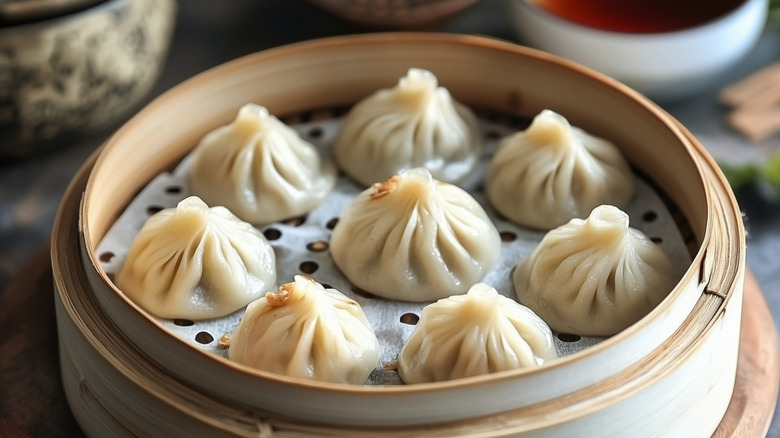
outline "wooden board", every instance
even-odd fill
[[[773,416],[778,396],[778,386],[780,382],[780,351],[776,329],[770,310],[758,284],[752,274],[748,269],[745,281],[745,292],[743,306],[743,317],[741,322],[740,349],[735,387],[729,407],[713,437],[718,438],[765,438]]]
[[[69,410],[61,384],[52,274],[48,247],[39,252],[24,266],[5,291],[0,296],[0,436],[22,436],[21,431],[37,438],[61,436],[84,436]]]
[[[51,270],[48,248],[44,248],[22,269],[9,286],[0,296],[0,437],[20,437],[33,436],[37,438],[66,436],[73,437],[84,436],[69,410],[61,384]],[[776,405],[780,380],[780,348],[772,316],[755,278],[748,272],[746,280],[739,360],[734,394],[728,410],[715,434],[714,438],[765,438]]]

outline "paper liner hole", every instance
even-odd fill
[[[661,237],[655,236],[650,238],[653,243],[659,244],[663,243],[663,238]]]
[[[516,240],[517,239],[517,235],[515,232],[511,231],[502,231],[504,232],[500,232],[500,237],[503,243],[504,242],[512,242]]]
[[[314,139],[318,139],[322,137],[324,133],[324,130],[320,127],[317,126],[310,128],[307,133],[309,137]]]
[[[313,261],[303,261],[299,266],[299,270],[304,273],[307,274],[312,274],[317,271],[319,268],[319,264]]]
[[[99,259],[102,262],[110,262],[113,258],[115,255],[113,252],[107,251],[100,254]]]
[[[502,138],[503,136],[501,132],[494,130],[488,130],[485,135],[487,139],[496,140]]]
[[[564,342],[572,343],[577,342],[581,340],[581,336],[575,334],[563,333],[559,333],[557,336],[559,340],[563,341]]]
[[[331,218],[326,224],[326,228],[333,230],[337,224],[339,220],[339,218]]]
[[[182,188],[179,186],[169,186],[165,188],[165,192],[172,195],[179,194],[182,192]]]
[[[658,219],[658,213],[654,211],[651,210],[646,212],[642,215],[642,219],[646,222],[652,222]]]
[[[416,325],[420,319],[418,315],[413,313],[404,313],[400,318],[400,322],[405,324],[412,325]]]
[[[203,331],[196,333],[195,338],[196,342],[197,342],[204,345],[209,344],[214,341],[214,338],[210,333]]]
[[[157,205],[150,205],[152,206],[148,206],[146,210],[147,214],[151,216],[163,210],[165,208],[164,207]]]
[[[296,217],[288,219],[281,221],[282,224],[287,225],[293,227],[298,227],[305,223],[306,219],[306,216],[299,216],[301,217]]]
[[[329,243],[323,240],[319,240],[308,243],[306,247],[309,251],[316,252],[322,252],[326,251],[329,247]]]
[[[269,228],[265,230],[264,229],[263,233],[267,240],[271,241],[280,239],[282,235],[281,231],[275,228]]]
[[[180,326],[183,327],[193,326],[195,324],[192,320],[180,318],[177,318],[173,320],[174,325]]]

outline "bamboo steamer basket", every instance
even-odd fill
[[[91,435],[110,435],[307,436],[635,436],[710,436],[728,406],[735,380],[745,262],[745,238],[740,211],[724,178],[702,146],[673,118],[631,89],[585,68],[541,52],[481,37],[437,34],[397,33],[341,37],[296,44],[247,56],[194,77],[159,97],[128,122],[87,162],[65,195],[54,228],[52,249],[63,379],[69,403],[82,427]],[[300,380],[248,368],[196,348],[177,338],[118,290],[100,266],[95,247],[134,195],[159,173],[175,166],[209,130],[229,122],[243,103],[259,102],[276,115],[294,115],[352,104],[373,91],[394,84],[411,66],[432,70],[459,102],[503,114],[531,117],[547,107],[565,115],[574,125],[615,142],[636,169],[650,178],[676,208],[693,260],[670,296],[636,324],[593,347],[534,369],[523,369],[439,383],[398,386],[350,386]]]

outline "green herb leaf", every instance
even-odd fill
[[[780,24],[780,0],[770,0],[768,10],[767,22],[773,24]]]
[[[774,154],[762,168],[762,177],[769,185],[773,190],[775,199],[780,199],[780,150]]]
[[[734,166],[723,163],[718,163],[720,167],[727,179],[733,190],[735,190],[752,185],[756,184],[760,177],[761,171],[758,167],[752,164],[746,164],[739,166]]]

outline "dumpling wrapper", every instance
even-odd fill
[[[512,221],[522,226],[543,230],[549,230],[566,223],[571,219],[584,217],[599,205],[608,204],[624,209],[635,193],[635,180],[629,165],[618,148],[611,142],[591,135],[576,127],[571,126],[566,118],[550,110],[544,110],[534,118],[527,129],[503,139],[491,162],[486,175],[485,188],[488,199],[496,210]]]
[[[295,276],[294,282],[282,285],[277,292],[270,292],[249,305],[237,328],[230,337],[228,359],[262,370],[292,377],[335,383],[364,384],[379,361],[379,344],[375,334],[360,305],[335,289],[325,289],[322,285],[307,277]]]
[[[470,109],[454,100],[446,88],[438,86],[437,78],[429,71],[411,68],[394,88],[380,90],[358,102],[347,115],[334,145],[334,157],[341,168],[354,179],[365,186],[391,177],[409,168],[424,167],[438,180],[451,183],[459,181],[470,173],[478,162],[482,148],[482,137],[476,117]]]
[[[276,280],[275,253],[265,237],[253,226],[239,219],[223,206],[210,208],[199,198],[192,196],[183,200],[174,208],[164,209],[150,217],[132,242],[127,257],[116,278],[116,285],[136,303],[149,312],[159,317],[172,319],[179,318],[195,320],[222,317],[235,311],[261,296]]]
[[[551,330],[544,321],[526,307],[498,293],[494,288],[483,283],[477,283],[464,295],[452,296],[438,301],[425,307],[413,332],[402,348],[398,361],[398,371],[403,381],[408,384],[443,381],[541,365],[557,357]]]
[[[230,124],[216,129],[205,136],[193,151],[189,182],[192,192],[211,205],[223,205],[244,220],[253,224],[266,224],[307,213],[319,205],[332,190],[336,181],[336,170],[334,164],[322,158],[317,148],[300,137],[297,132],[270,114],[263,106],[248,104],[241,108],[235,120]]]
[[[587,219],[572,219],[569,223],[548,232],[530,256],[518,264],[512,277],[519,302],[529,307],[547,322],[553,330],[585,336],[610,336],[630,326],[655,308],[674,288],[681,276],[665,252],[642,232],[629,227],[629,216],[615,206],[604,205],[595,208]]]
[[[452,295],[465,293],[472,285],[480,281],[498,263],[501,247],[500,235],[479,203],[467,192],[454,185],[434,180],[426,169],[414,167],[381,183],[377,183],[360,193],[341,215],[331,237],[330,250],[335,264],[352,283],[365,291],[390,299],[416,302],[431,301]]]

